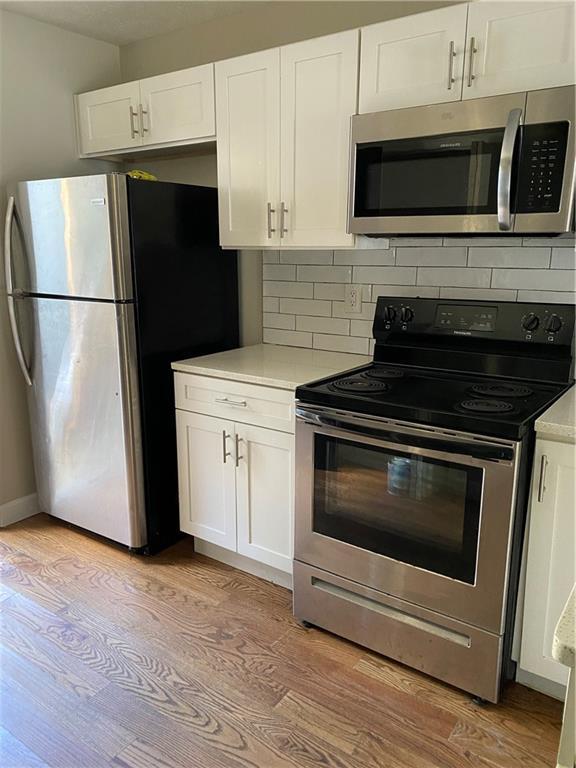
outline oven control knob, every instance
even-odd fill
[[[396,315],[396,308],[390,305],[384,308],[383,313],[384,320],[391,323],[395,321]]]
[[[549,333],[557,333],[561,328],[563,323],[561,318],[557,314],[552,314],[548,319],[545,326],[545,330]]]
[[[531,312],[524,317],[522,321],[522,328],[527,331],[535,331],[539,326],[540,322],[539,318],[535,313]]]
[[[412,321],[414,317],[414,313],[412,309],[408,307],[403,307],[401,310],[401,320],[403,323],[407,323]]]

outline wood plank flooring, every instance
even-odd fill
[[[189,539],[152,558],[142,558],[41,515],[0,531],[0,765],[4,768],[379,768],[541,768],[554,766],[561,720],[561,704],[518,685],[510,685],[500,706],[476,706],[469,696],[322,631],[300,627],[291,615],[291,592],[194,553]]]

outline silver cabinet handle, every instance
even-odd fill
[[[454,74],[454,58],[456,57],[455,46],[454,41],[450,41],[449,48],[449,53],[448,76],[448,81],[447,86],[448,90],[451,90],[455,81]]]
[[[22,373],[27,385],[32,387],[32,382],[31,375],[25,360],[19,333],[14,303],[15,297],[22,293],[18,290],[14,290],[13,284],[11,243],[12,227],[15,216],[15,198],[10,195],[6,212],[4,237],[5,273],[7,297],[9,320],[18,362]]]
[[[226,460],[228,456],[231,456],[231,452],[227,451],[227,439],[231,436],[227,434],[226,430],[222,430],[222,445],[223,459],[223,463],[226,464]]]
[[[280,207],[280,235],[283,239],[284,234],[288,232],[288,228],[285,225],[285,217],[288,212],[288,208],[286,206],[284,202],[281,202]]]
[[[139,133],[139,132],[135,125],[135,121],[138,117],[137,111],[130,105],[129,109],[130,113],[130,122],[131,138],[134,139]]]
[[[272,206],[269,201],[267,204],[267,228],[268,238],[271,239],[273,234],[276,230],[272,226],[272,216],[276,211]]]
[[[215,402],[240,407],[247,407],[247,401],[243,400],[239,401],[240,400],[232,400],[226,397],[220,398],[215,398]]]
[[[543,500],[546,488],[545,484],[545,480],[547,465],[547,456],[543,454],[541,458],[540,469],[540,474],[538,488],[538,501],[540,504]]]
[[[139,104],[139,122],[142,135],[149,132],[149,127],[148,129],[145,125],[144,115],[148,115],[148,111],[143,108],[142,104]]]
[[[475,78],[473,71],[474,60],[474,56],[478,50],[476,46],[476,41],[475,37],[471,37],[470,40],[469,61],[468,78],[467,86],[471,88],[472,83]]]
[[[512,109],[509,114],[503,138],[500,157],[497,184],[497,201],[498,223],[499,229],[505,231],[510,230],[512,225],[511,204],[512,164],[515,146],[522,115],[522,109]]]
[[[235,435],[235,466],[239,468],[239,464],[240,460],[244,458],[244,456],[240,455],[240,447],[239,445],[242,439],[238,434],[237,432]]]

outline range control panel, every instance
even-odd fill
[[[555,212],[560,208],[569,126],[568,122],[526,125],[523,129],[516,211],[520,213]]]
[[[391,334],[424,334],[428,335],[472,337],[503,341],[523,342],[528,344],[571,345],[574,333],[575,306],[563,304],[549,305],[532,303],[467,301],[413,298],[379,297],[374,318],[374,335],[377,340],[384,340]]]

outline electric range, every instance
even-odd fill
[[[371,364],[299,387],[296,392],[296,498],[294,576],[294,613],[300,620],[329,630],[428,673],[486,700],[497,701],[503,683],[515,675],[512,647],[515,609],[533,452],[535,419],[573,383],[574,306],[380,297],[374,317],[374,358]]]

